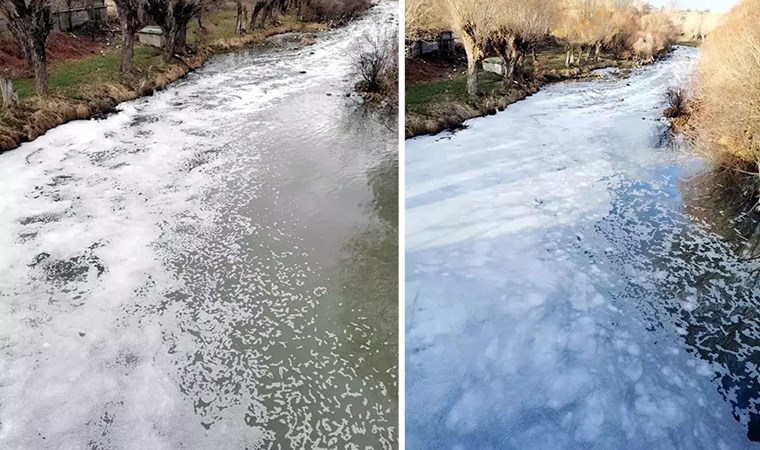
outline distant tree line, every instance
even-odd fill
[[[569,67],[581,65],[585,61],[598,59],[602,49],[611,51],[621,58],[648,60],[667,48],[683,33],[672,18],[676,11],[672,9],[655,10],[647,4],[632,0],[406,0],[406,30],[408,39],[426,35],[432,30],[453,30],[462,42],[468,60],[467,79],[467,92],[472,96],[478,92],[478,67],[487,53],[496,53],[503,60],[505,81],[509,82],[522,73],[526,55],[532,53],[536,45],[548,37],[553,37],[566,45],[565,65]],[[698,32],[703,37],[708,31],[701,20]]]

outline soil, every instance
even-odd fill
[[[102,39],[93,40],[89,35],[79,36],[75,34],[63,32],[54,32],[49,36],[47,46],[47,56],[49,64],[53,66],[56,62],[80,59],[102,51],[110,44]],[[11,36],[0,36],[0,76],[13,79],[33,76],[17,42]]]
[[[466,62],[455,57],[449,58],[442,57],[435,54],[431,54],[418,58],[405,58],[406,67],[405,78],[406,85],[413,85],[432,82],[447,79],[466,74]]]

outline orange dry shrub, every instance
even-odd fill
[[[640,20],[640,30],[634,37],[631,47],[635,55],[640,59],[651,59],[659,53],[670,48],[670,47],[677,37],[679,33],[675,26],[666,13],[660,12],[643,15]]]
[[[728,15],[724,24],[715,30],[704,43],[694,82],[694,91],[692,129],[698,147],[720,162],[739,162],[746,166],[750,164],[756,171],[760,163],[760,83],[757,75],[760,71],[760,2],[753,0],[743,0]]]

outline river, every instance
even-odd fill
[[[382,2],[361,18],[340,29],[317,35],[313,46],[254,50],[214,57],[206,66],[154,96],[122,104],[118,112],[102,118],[69,123],[0,157],[0,401],[0,448],[346,448],[397,448],[398,151],[395,115],[368,111],[350,92],[354,81],[349,56],[359,35],[380,25],[398,26],[397,2]]]
[[[759,262],[751,258],[757,221],[740,213],[717,192],[707,165],[679,140],[669,138],[661,117],[667,87],[687,84],[698,57],[698,50],[678,47],[665,61],[633,71],[628,79],[604,70],[597,80],[547,85],[538,93],[496,115],[468,121],[465,129],[406,141],[406,430],[409,448],[475,448],[724,449],[753,448],[746,432],[757,429],[760,398],[760,290],[756,284]]]

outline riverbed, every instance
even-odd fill
[[[633,71],[629,78],[604,69],[597,80],[554,84],[494,116],[467,121],[465,130],[412,139],[406,142],[406,427],[408,448],[541,448],[722,449],[753,448],[746,435],[760,400],[760,316],[760,291],[756,284],[758,261],[747,257],[756,223],[720,200],[709,180],[709,167],[684,143],[670,135],[661,119],[667,87],[688,84],[699,50],[679,47],[665,60]]]
[[[72,122],[0,156],[0,400],[0,448],[343,448],[347,445],[388,449],[397,447],[397,296],[398,162],[396,120],[392,113],[366,110],[351,92],[355,80],[349,58],[359,36],[381,24],[397,26],[397,2],[382,2],[363,17],[342,28],[315,36],[313,45],[246,51],[212,58],[204,67],[154,96],[122,104],[117,113],[94,120]]]

